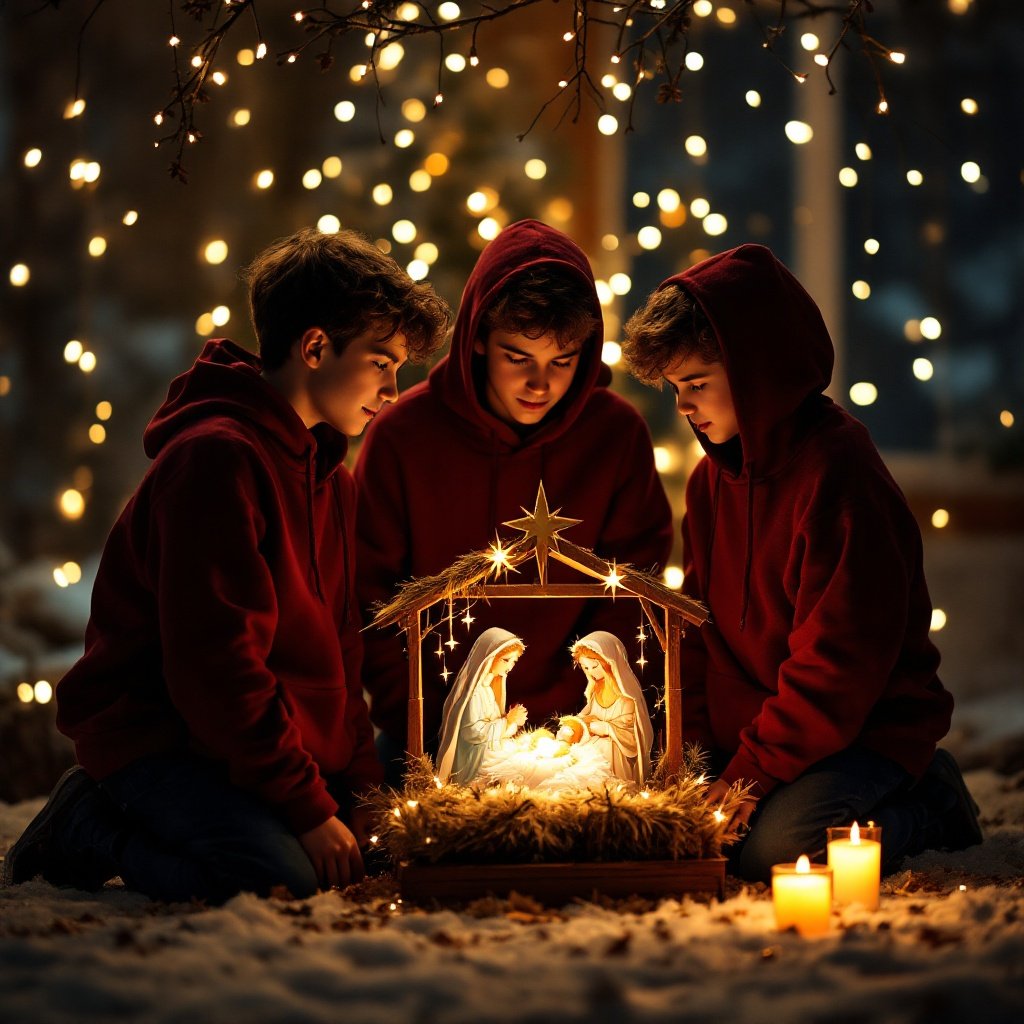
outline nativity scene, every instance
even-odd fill
[[[411,898],[465,898],[513,889],[540,897],[572,895],[722,891],[725,863],[720,853],[731,806],[743,796],[739,788],[715,809],[703,797],[707,785],[698,751],[683,751],[679,641],[686,626],[698,628],[709,618],[706,609],[640,569],[608,562],[561,535],[577,522],[550,511],[541,483],[533,513],[503,524],[524,534],[512,543],[498,537],[489,550],[467,553],[441,574],[411,581],[375,616],[373,627],[400,626],[405,632],[409,658],[408,768],[404,792],[381,791],[376,801],[380,824],[377,840],[395,862],[402,893]],[[478,635],[448,691],[434,760],[425,751],[434,747],[423,735],[423,639],[445,628],[454,647],[454,603],[514,598],[534,600],[543,615],[542,601],[566,597],[637,602],[641,656],[632,663],[622,639],[602,629],[576,639],[565,653],[580,671],[579,703],[551,722],[531,723],[528,707],[509,701],[510,679],[530,640],[497,626]],[[634,668],[644,668],[642,642],[652,635],[665,653],[664,686],[659,698],[665,729],[657,743],[649,706]],[[549,558],[573,568],[584,582],[549,584]]]

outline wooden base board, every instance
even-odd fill
[[[402,898],[415,901],[462,902],[490,895],[504,897],[513,891],[533,897],[548,905],[562,905],[575,898],[591,898],[595,893],[616,898],[632,896],[671,897],[694,892],[711,892],[724,899],[725,858],[707,858],[678,861],[642,861],[539,864],[473,865],[446,864],[430,865],[410,864],[399,867],[398,878]]]

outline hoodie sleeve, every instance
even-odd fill
[[[198,743],[228,764],[231,782],[276,806],[297,835],[327,821],[338,809],[278,691],[278,682],[267,663],[279,617],[274,581],[260,549],[266,527],[259,509],[260,471],[257,458],[247,459],[243,445],[209,437],[168,454],[161,465],[146,549],[146,570],[156,595],[166,683],[172,701]]]
[[[910,603],[912,552],[920,543],[915,529],[906,529],[910,513],[864,482],[847,492],[861,495],[839,504],[811,500],[798,529],[792,556],[796,581],[793,621],[789,637],[789,655],[779,666],[776,692],[764,700],[760,713],[740,734],[739,749],[720,776],[729,783],[742,779],[753,780],[764,795],[780,782],[790,782],[813,764],[855,742],[883,693],[902,651]]]
[[[401,476],[401,461],[391,446],[386,415],[379,422],[369,425],[354,471],[358,492],[357,535],[357,603],[369,619],[377,602],[390,600],[397,584],[410,576],[409,538],[406,525],[407,507]],[[407,730],[408,663],[402,634],[392,625],[384,629],[368,629],[364,634],[363,683],[371,697],[370,718],[391,739],[404,744]]]

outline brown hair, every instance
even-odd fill
[[[670,284],[651,294],[644,306],[630,317],[623,329],[622,353],[631,374],[643,383],[660,387],[664,371],[681,360],[695,355],[706,363],[722,362],[722,354],[715,332],[701,307],[682,285]]]
[[[242,271],[249,295],[250,314],[265,369],[278,369],[287,359],[293,343],[310,327],[320,327],[330,338],[337,353],[355,337],[374,327],[389,337],[401,331],[406,337],[410,361],[422,362],[441,345],[451,320],[451,310],[429,285],[414,282],[397,263],[362,236],[349,230],[328,234],[309,228],[273,242]]]
[[[584,276],[566,267],[548,265],[531,268],[516,275],[501,288],[481,317],[479,332],[484,341],[492,330],[500,330],[533,338],[553,334],[560,350],[584,340],[602,323],[595,288]]]

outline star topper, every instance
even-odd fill
[[[501,525],[520,531],[525,535],[524,540],[533,538],[535,542],[535,552],[541,581],[546,582],[547,551],[552,547],[558,551],[559,533],[581,522],[582,520],[559,516],[560,508],[551,513],[549,509],[542,480],[539,485],[533,513],[523,508],[524,517],[505,522]]]

